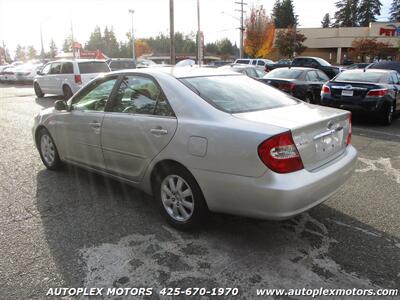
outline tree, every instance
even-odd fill
[[[37,53],[36,49],[32,46],[29,46],[27,51],[27,55],[29,59],[35,59],[37,57]]]
[[[300,54],[307,48],[302,44],[307,38],[292,27],[286,29],[280,30],[277,35],[275,42],[275,46],[284,57],[293,57],[293,53]]]
[[[352,46],[350,50],[350,56],[356,59],[360,58],[361,62],[366,62],[366,58],[367,56],[371,58],[378,56],[379,57],[388,55],[388,53],[390,50],[390,44],[388,43],[378,42],[375,37],[374,39],[366,38],[363,38],[352,41]]]
[[[58,54],[58,50],[55,43],[53,39],[51,39],[49,46],[50,49],[46,56],[49,58],[55,58],[57,55]]]
[[[273,22],[270,17],[266,14],[266,10],[261,6],[257,8],[255,7],[251,8],[250,17],[246,19],[245,24],[245,32],[244,49],[247,54],[252,57],[265,57],[272,49],[274,39],[275,31],[275,27]]]
[[[375,22],[376,20],[376,16],[381,14],[380,13],[382,4],[379,0],[361,0],[361,2],[358,10],[359,12],[359,22],[360,26],[369,26],[370,21],[371,22]]]
[[[341,0],[335,3],[338,10],[336,11],[334,16],[335,20],[334,26],[337,27],[341,26],[342,27],[354,27],[358,26],[359,15],[358,14],[358,0]]]
[[[85,46],[85,50],[94,51],[99,50],[97,49],[102,50],[104,47],[104,45],[102,37],[101,30],[99,26],[96,26],[94,30],[91,34],[88,41],[86,42]]]
[[[152,51],[148,44],[146,40],[140,39],[139,40],[135,40],[135,56],[138,57],[142,56],[144,54],[150,54]]]
[[[63,43],[62,50],[64,52],[71,52],[72,50],[72,45],[73,41],[72,40],[72,36],[70,35],[66,37]]]
[[[390,14],[390,21],[393,22],[400,22],[400,0],[393,0],[393,2],[392,2],[389,14]]]
[[[276,28],[284,28],[293,27],[298,25],[298,17],[294,12],[294,6],[292,0],[276,0],[276,1],[273,8],[272,15],[274,22]]]
[[[214,43],[207,43],[205,46],[205,53],[208,54],[214,54],[214,55],[218,53],[218,48],[217,44],[213,42]]]
[[[19,44],[18,44],[15,51],[15,60],[18,61],[24,61],[26,60],[26,56],[25,47],[23,47]]]
[[[322,21],[321,22],[321,26],[324,28],[329,28],[331,24],[331,21],[329,13],[326,13],[324,16]]]
[[[118,57],[119,55],[119,45],[114,33],[112,26],[110,30],[109,30],[107,26],[106,26],[104,30],[103,37],[102,36],[103,44],[103,48],[98,48],[101,50],[108,56],[111,57]]]

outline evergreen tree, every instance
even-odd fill
[[[390,10],[389,15],[390,13],[390,21],[395,22],[400,22],[400,0],[393,0]]]
[[[104,42],[102,36],[101,31],[99,26],[96,26],[94,30],[91,34],[88,41],[87,41],[85,45],[85,49],[91,51],[102,50],[104,47]]]
[[[289,28],[285,30],[280,30],[277,34],[276,38],[275,43],[276,48],[279,49],[280,54],[285,57],[293,57],[294,54],[298,55],[302,53],[306,48],[303,43],[307,38],[302,34],[298,31],[293,28]]]
[[[57,56],[58,52],[58,50],[55,43],[53,39],[51,39],[49,46],[50,50],[47,54],[47,57],[50,58],[55,58]]]
[[[104,48],[99,50],[102,50],[107,56],[112,57],[118,57],[119,55],[119,46],[112,27],[111,27],[110,31],[107,26],[106,26],[104,30],[104,33],[102,38],[104,46]]]
[[[380,13],[380,12],[382,4],[379,0],[361,0],[361,2],[358,10],[359,12],[359,22],[360,26],[369,26],[370,21],[371,22],[375,22],[376,20],[376,16],[381,14]]]
[[[354,27],[358,26],[359,15],[358,14],[358,0],[340,0],[335,4],[338,10],[335,13],[334,18],[335,16],[335,21],[334,26],[339,27],[339,26],[344,27]]]
[[[296,26],[298,25],[298,17],[294,12],[294,8],[293,1],[291,0],[276,0],[276,1],[273,8],[272,15],[274,22],[276,28],[286,28]]]
[[[19,44],[18,44],[15,51],[15,60],[18,61],[25,61],[26,59],[26,55],[25,48],[23,47]]]
[[[62,50],[64,52],[71,52],[72,50],[72,36],[70,35],[67,37],[66,37],[63,43]]]
[[[322,27],[325,28],[329,28],[331,24],[331,21],[329,13],[326,13],[324,16],[322,21],[321,22]]]
[[[29,46],[27,51],[27,55],[29,59],[35,59],[37,57],[37,53],[36,49],[32,46]]]

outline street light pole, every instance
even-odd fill
[[[129,9],[129,13],[131,14],[132,20],[131,19],[132,23],[131,31],[132,47],[132,57],[134,61],[135,59],[135,47],[134,30],[133,22],[134,18],[134,12],[136,12],[132,9]]]
[[[174,0],[170,0],[169,4],[170,12],[170,63],[173,65],[175,65],[176,61],[175,44],[174,24]]]
[[[40,23],[40,31],[41,47],[41,55],[40,55],[43,60],[45,57],[44,47],[43,42],[42,25],[42,23]]]
[[[197,50],[198,63],[199,67],[201,67],[202,61],[202,40],[200,26],[200,7],[199,0],[197,0],[197,11],[198,25],[197,40],[198,52]]]

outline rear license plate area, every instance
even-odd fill
[[[343,144],[343,129],[339,129],[341,130],[332,130],[315,137],[314,140],[316,153],[317,155],[320,159],[325,158],[337,152],[342,148]]]
[[[352,97],[354,95],[354,91],[352,90],[342,90],[342,91],[341,95],[347,97]]]

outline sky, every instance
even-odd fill
[[[113,27],[118,40],[126,40],[126,33],[132,29],[132,18],[128,11],[131,9],[135,10],[133,23],[135,38],[144,38],[156,35],[161,32],[169,33],[169,0],[10,0],[0,0],[0,43],[4,42],[12,56],[17,44],[24,46],[33,45],[40,53],[40,27],[42,27],[43,39],[45,51],[48,51],[48,46],[52,37],[60,50],[66,36],[70,35],[72,26],[75,40],[84,43],[89,37],[95,26],[99,25],[103,30],[105,26]],[[200,13],[201,29],[204,33],[205,43],[212,42],[225,37],[239,44],[239,12],[234,11],[240,7],[233,2],[239,0],[200,0]],[[334,14],[336,0],[294,0],[295,12],[299,17],[300,27],[320,27],[320,22],[326,13]],[[175,12],[175,31],[188,33],[197,31],[197,0],[174,0]],[[263,5],[270,14],[275,0],[247,0],[247,12],[252,5]],[[391,0],[381,0],[383,5],[381,15],[377,20],[386,21],[391,2]]]

